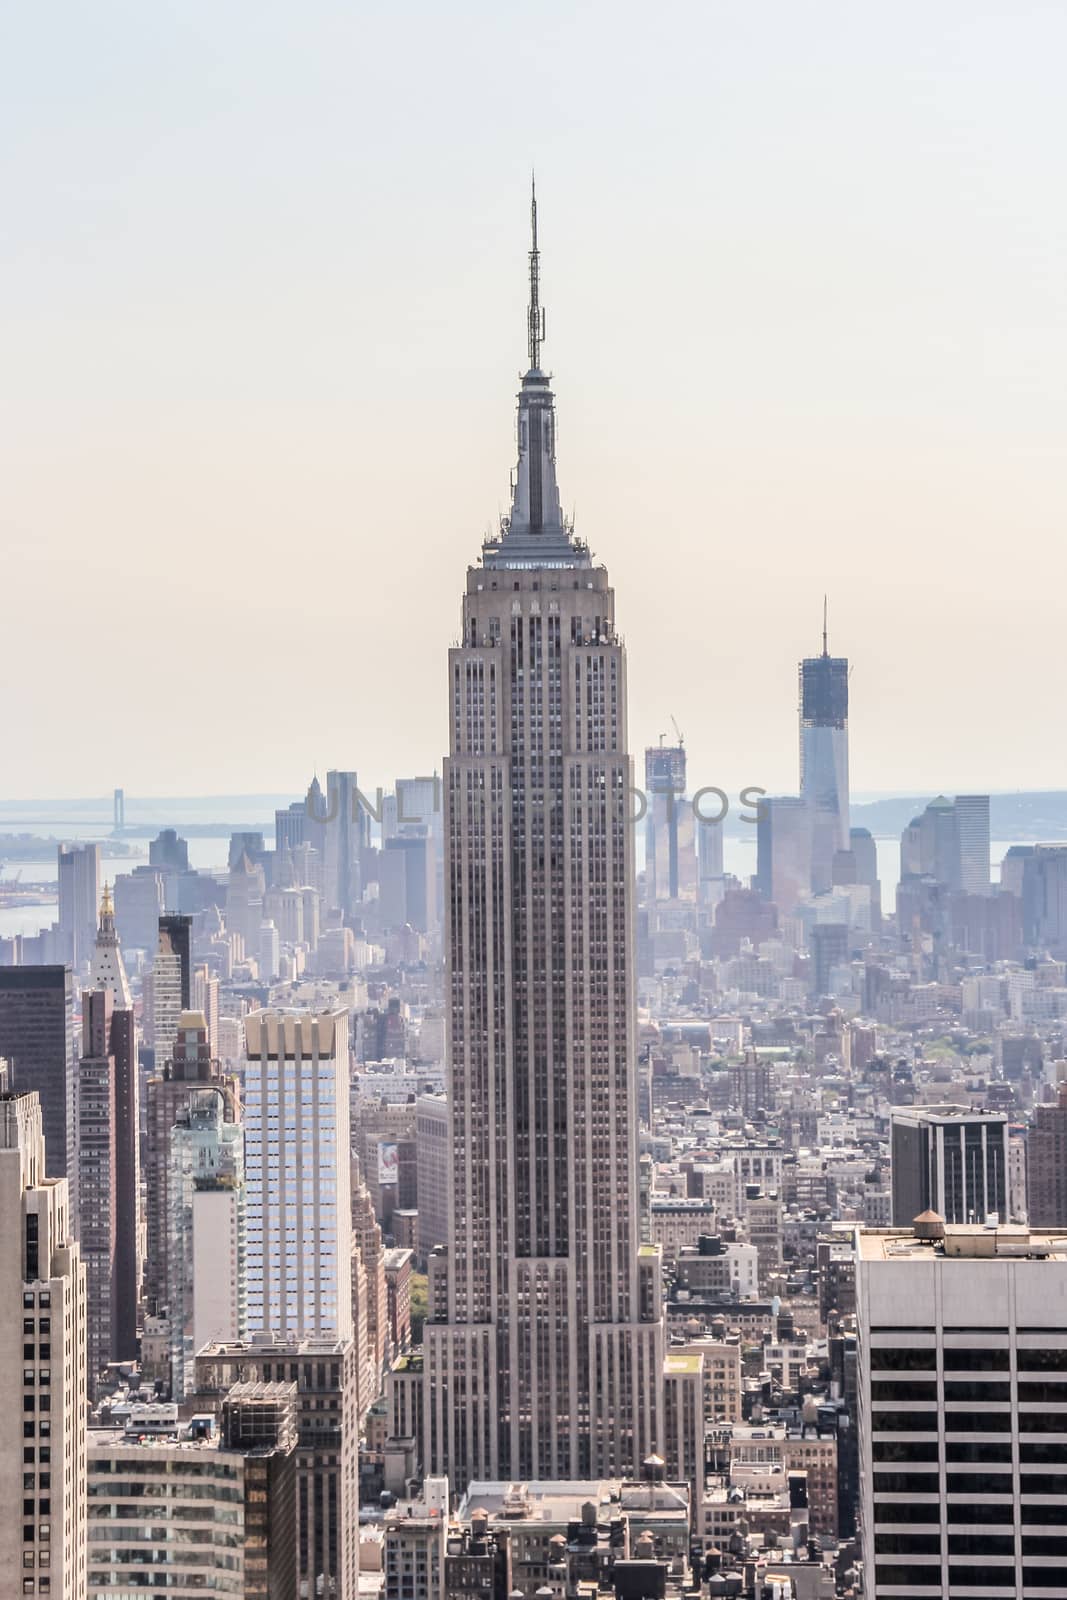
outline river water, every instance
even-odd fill
[[[18,874],[22,883],[58,884],[57,852],[34,860],[4,860],[4,836],[14,834],[53,835],[58,839],[81,843],[107,840],[112,834],[111,824],[73,816],[69,819],[36,822],[30,814],[14,822],[0,819],[0,878],[7,882]],[[0,908],[0,937],[35,934],[58,920],[58,897],[32,906]],[[226,874],[230,834],[228,827],[222,832],[187,839],[191,868]],[[110,881],[148,862],[148,840],[139,838],[128,841],[135,854],[123,857],[101,857],[101,879]],[[237,809],[233,826],[250,825],[262,829],[267,845],[274,844],[274,814],[258,818],[244,807]],[[225,821],[227,807],[225,801],[219,801],[217,821]],[[181,833],[181,817],[159,826],[173,826]]]
[[[33,935],[58,919],[58,900],[32,906],[0,909],[0,937],[10,937],[16,934]],[[0,877],[8,879],[21,870],[22,882],[57,882],[56,858],[33,862],[21,861],[4,864],[3,837],[5,833],[40,831],[27,822],[11,826],[0,821]],[[230,832],[189,838],[188,842],[190,867],[222,874],[226,872]],[[724,836],[724,869],[744,882],[756,871],[756,840],[754,827],[750,837]],[[877,838],[876,844],[884,908],[892,910],[899,875],[899,837]],[[147,841],[131,841],[140,854],[124,858],[103,858],[101,865],[102,877],[111,881],[148,860]],[[78,826],[77,837],[82,842],[110,837],[111,827],[100,824]],[[999,874],[999,865],[1010,844],[1005,841],[992,841],[991,850],[994,882]],[[262,827],[267,845],[273,844],[273,815],[268,819],[255,819],[255,826]],[[237,819],[241,823],[251,820],[244,814]],[[181,831],[179,820],[173,824]]]

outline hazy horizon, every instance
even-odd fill
[[[301,798],[307,788],[309,779],[289,787],[278,787],[254,791],[176,791],[139,794],[124,790],[126,808],[139,802],[161,804],[168,801],[209,803],[215,800],[231,802],[267,802]],[[1067,782],[1060,788],[995,789],[979,787],[971,791],[959,786],[918,786],[908,789],[850,792],[850,802],[854,807],[896,800],[934,798],[939,794],[956,795],[974,792],[988,795],[992,798],[1026,794],[1067,794]],[[111,813],[114,791],[98,794],[50,794],[0,796],[0,814],[14,806],[38,806],[54,802],[62,805],[99,804]],[[434,773],[417,772],[413,769],[380,779],[372,775],[365,785],[357,769],[362,792],[369,795],[380,787],[387,794],[396,778],[433,777]],[[327,768],[312,774],[324,781]],[[700,785],[690,782],[687,787],[690,792]],[[338,766],[329,770],[355,770]],[[780,792],[767,789],[768,796]]]
[[[696,782],[796,792],[796,661],[819,650],[823,592],[830,593],[830,649],[850,658],[853,795],[1057,789],[1062,761],[1041,716],[1059,681],[1067,420],[1067,227],[1063,212],[1067,12],[1054,5],[682,5],[654,18],[636,5],[542,6],[536,20],[479,1],[454,9],[176,5],[11,9],[0,68],[7,157],[3,539],[7,555],[5,739],[12,754],[0,791],[46,795],[261,792],[334,767],[397,774],[438,766],[446,747],[446,649],[456,633],[466,569],[506,502],[524,324],[529,169],[537,166],[548,364],[559,400],[559,482],[579,531],[609,568],[629,657],[630,745],[636,757],[678,718]]]

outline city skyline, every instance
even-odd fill
[[[0,796],[0,1377],[1,1590],[40,1600],[209,1589],[232,1600],[786,1600],[1059,1598],[1067,1555],[1067,777],[1043,708],[1059,683],[1067,406],[1067,233],[1061,209],[1067,11],[1040,0],[732,5],[408,6],[63,5],[12,13],[0,55],[0,134],[8,134],[6,505],[9,784],[36,797]]]
[[[829,592],[835,646],[851,660],[853,790],[1054,787],[1057,767],[1025,705],[1032,684],[1053,680],[1063,509],[1064,240],[1045,203],[1058,186],[1056,77],[1067,21],[1047,8],[940,10],[904,6],[881,18],[831,5],[820,30],[783,5],[756,20],[715,8],[686,11],[687,44],[623,16],[607,35],[612,77],[637,90],[648,120],[618,112],[597,71],[605,29],[549,7],[527,82],[550,110],[533,140],[507,73],[492,83],[481,48],[438,78],[439,22],[427,12],[420,41],[372,11],[358,39],[381,69],[353,110],[343,63],[356,47],[355,25],[320,4],[309,26],[262,18],[255,37],[227,18],[191,8],[179,23],[112,6],[114,71],[144,92],[108,97],[95,24],[75,15],[58,57],[34,12],[16,17],[5,113],[19,131],[9,360],[18,400],[8,419],[8,548],[64,638],[88,616],[111,629],[132,666],[193,612],[215,647],[189,653],[188,687],[205,701],[189,763],[204,790],[294,784],[315,765],[345,760],[333,746],[338,718],[357,695],[361,744],[382,770],[406,771],[445,751],[445,708],[432,672],[451,635],[436,598],[464,553],[506,504],[511,363],[500,336],[522,306],[508,273],[529,165],[540,171],[555,357],[566,394],[567,509],[634,601],[628,617],[634,747],[677,716],[697,772],[782,793],[791,779],[794,662],[815,648],[822,593]],[[247,615],[281,626],[288,595],[278,576],[310,540],[337,577],[316,597],[321,630],[303,670],[271,683],[272,708],[293,752],[287,768],[231,746],[219,680],[246,676],[245,634],[230,617],[238,586]],[[36,787],[58,793],[113,784],[111,755],[58,715],[63,689],[39,644],[39,606],[13,614],[9,649],[36,663],[11,707],[11,737],[43,737]],[[403,640],[384,605],[351,610],[352,595],[383,591],[396,551],[423,575]],[[122,780],[132,792],[173,789],[171,753],[147,740],[131,750]],[[505,60],[519,24],[475,6],[485,50]],[[451,403],[415,436],[409,406],[446,382]],[[949,719],[921,713],[931,687],[966,683]],[[151,676],[125,671],[130,715],[148,714]],[[43,199],[69,169],[81,196],[59,215]],[[674,590],[649,554],[649,529],[688,581]],[[1009,543],[1040,564],[1043,582],[999,554]],[[900,751],[889,730],[907,721],[911,737]]]

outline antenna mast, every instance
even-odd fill
[[[532,174],[531,181],[531,249],[529,253],[530,293],[528,312],[528,351],[531,370],[540,368],[540,348],[545,336],[545,314],[539,303],[539,255],[537,235],[537,208],[535,180]]]

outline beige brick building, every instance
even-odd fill
[[[86,1589],[86,1279],[76,1242],[71,1237],[67,1181],[45,1177],[45,1148],[38,1094],[0,1095],[0,1363],[0,1593],[84,1600]]]

